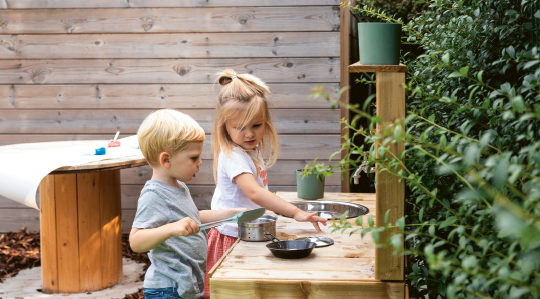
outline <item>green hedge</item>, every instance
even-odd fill
[[[373,127],[381,120],[364,112],[366,107],[348,106],[359,115],[370,120],[370,128],[356,126],[357,118],[347,124],[353,133],[342,146],[353,154],[369,150],[369,163],[378,165],[378,171],[387,171],[405,180],[408,190],[406,197],[406,217],[394,223],[387,223],[385,228],[366,227],[347,232],[371,233],[380,246],[391,246],[400,254],[409,254],[406,272],[413,298],[429,294],[429,298],[540,298],[540,61],[536,28],[540,15],[539,1],[500,1],[484,0],[456,1],[439,0],[426,3],[420,0],[414,4],[428,6],[407,22],[389,15],[379,8],[360,4],[352,10],[364,18],[386,22],[402,23],[407,43],[414,45],[423,53],[405,62],[409,68],[407,75],[407,118],[404,124],[396,122],[383,132],[374,132]],[[349,157],[326,169],[325,175],[357,168],[362,161]],[[375,158],[375,144],[380,154],[388,155],[387,148],[392,142],[406,142],[406,153],[380,160]],[[403,233],[388,240],[378,240],[379,231],[396,227]],[[350,142],[357,135],[365,136],[368,144],[359,146]],[[332,101],[332,105],[344,105],[318,90],[312,96],[323,96]],[[336,229],[349,230],[349,223],[336,223]]]

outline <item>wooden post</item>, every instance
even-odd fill
[[[405,92],[403,86],[405,82],[405,73],[408,68],[404,65],[363,65],[358,62],[348,67],[349,72],[376,72],[376,90],[377,115],[381,116],[382,123],[394,123],[395,120],[400,119],[403,124],[405,117]],[[404,216],[404,182],[399,182],[398,178],[392,176],[386,172],[379,172],[376,177],[376,226],[380,227],[384,226],[384,216],[388,210],[390,210],[388,221],[394,224],[396,220]],[[394,256],[391,249],[380,248],[376,248],[375,255],[375,278],[381,280],[404,280],[404,260],[403,256]],[[398,155],[404,151],[404,143],[390,144],[390,150],[393,154]],[[380,234],[381,240],[385,240],[391,236],[392,232]],[[383,129],[378,126],[377,130]]]
[[[350,52],[349,42],[350,42],[349,34],[350,28],[350,13],[348,7],[341,7],[340,10],[340,89],[349,85],[349,72],[347,68],[349,64]],[[349,192],[350,190],[349,180],[350,176],[349,173],[345,173],[341,182],[341,192]],[[349,110],[345,107],[340,107],[340,115],[341,119],[349,120]],[[349,91],[344,91],[339,100],[345,104],[349,104]],[[345,125],[341,124],[341,135],[342,137],[349,131],[345,129]],[[348,154],[348,151],[341,151],[341,160]]]
[[[403,125],[405,117],[405,93],[402,84],[405,83],[405,73],[395,72],[376,72],[376,91],[377,115],[381,116],[382,123],[394,123],[395,119],[400,119]],[[394,224],[396,220],[404,216],[404,181],[400,182],[398,178],[384,171],[376,173],[376,224],[379,228],[384,226],[384,216],[388,210],[390,210],[388,221]],[[376,248],[375,255],[375,278],[382,280],[404,280],[404,261],[403,256],[393,256],[392,249],[380,248]],[[390,144],[390,151],[397,156],[404,151],[404,142]],[[392,232],[385,232],[380,234],[381,240],[385,240],[393,234]],[[382,128],[378,125],[377,130],[381,132]],[[386,157],[390,157],[389,153]]]

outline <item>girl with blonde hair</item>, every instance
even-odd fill
[[[232,70],[228,69],[219,73],[217,80],[222,87],[219,93],[213,130],[214,178],[217,185],[212,199],[211,210],[219,210],[244,207],[251,208],[264,207],[277,213],[292,217],[297,221],[307,221],[312,222],[317,231],[321,232],[318,222],[327,223],[327,219],[316,216],[317,212],[309,213],[301,210],[287,202],[268,190],[267,174],[266,169],[275,163],[278,151],[278,142],[277,133],[271,119],[269,111],[268,86],[257,77],[247,74],[238,75]],[[212,228],[208,235],[208,248],[207,273],[238,238],[238,224],[226,224],[216,228]],[[209,296],[208,277],[205,286],[205,297]]]

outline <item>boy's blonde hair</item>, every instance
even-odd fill
[[[159,160],[159,154],[164,151],[172,155],[179,151],[183,150],[188,147],[191,142],[201,142],[205,140],[205,132],[195,120],[188,115],[172,109],[161,109],[153,112],[145,118],[143,122],[140,126],[137,134],[140,149],[150,166],[156,166],[160,165]]]
[[[269,101],[268,96],[270,92],[265,83],[255,76],[247,74],[236,74],[232,69],[227,69],[218,73],[218,78],[217,80],[222,87],[218,95],[218,101],[216,109],[216,115],[213,126],[213,152],[214,160],[213,167],[214,179],[217,184],[217,170],[219,154],[222,150],[227,156],[232,152],[233,142],[226,129],[226,121],[230,119],[239,117],[240,121],[239,125],[244,126],[252,120],[257,115],[262,114],[263,119],[265,126],[264,136],[259,147],[263,157],[267,157],[264,163],[266,168],[271,166],[276,162],[278,151],[278,142],[277,133],[273,124],[269,110]],[[255,165],[260,167],[260,162],[250,155]],[[259,167],[255,167],[257,168],[257,177],[259,174]]]

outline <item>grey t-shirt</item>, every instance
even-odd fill
[[[160,288],[177,287],[179,296],[186,299],[199,298],[203,295],[207,253],[207,239],[204,231],[197,234],[184,237],[172,237],[157,246],[148,253],[151,264],[146,273],[144,283],[144,288]],[[180,182],[184,189],[176,188],[156,180],[150,180],[145,184],[138,201],[138,205],[133,227],[143,229],[160,227],[166,224],[178,221],[186,217],[190,217],[200,225],[200,220],[198,216],[198,210],[193,201],[186,185]]]

